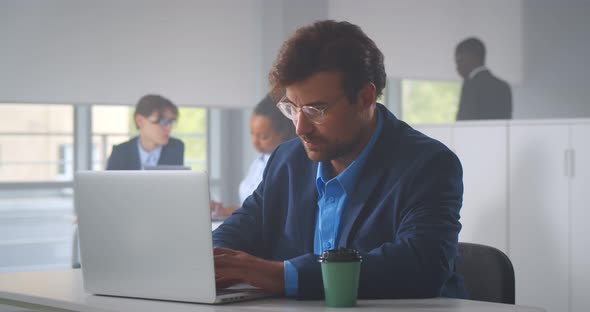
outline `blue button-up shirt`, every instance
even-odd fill
[[[367,144],[357,158],[343,171],[335,177],[331,178],[330,173],[331,167],[330,163],[322,162],[319,163],[316,176],[316,185],[318,192],[318,212],[314,237],[314,254],[320,255],[323,251],[339,247],[335,245],[337,241],[342,212],[347,205],[349,196],[355,191],[359,176],[368,156],[374,145],[381,131],[382,125],[382,117],[379,110],[375,110],[377,115],[377,125]],[[298,281],[297,269],[288,261],[284,261],[285,283],[285,293],[288,297],[297,295]]]
[[[158,146],[151,151],[149,152],[145,151],[142,147],[138,138],[137,143],[140,159],[141,169],[144,169],[145,167],[152,166],[157,166],[161,153],[162,149],[162,145]]]

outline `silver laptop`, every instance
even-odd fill
[[[182,165],[152,165],[154,166],[147,165],[149,166],[144,166],[143,170],[191,170],[191,167],[186,166]]]
[[[212,245],[208,177],[205,172],[193,171],[97,171],[77,172],[75,178],[75,208],[78,216],[82,270],[85,291],[94,294],[205,303],[223,303],[269,296],[265,292],[251,287],[225,290],[221,293],[216,290]]]

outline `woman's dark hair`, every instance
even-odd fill
[[[350,102],[355,102],[358,93],[366,83],[371,82],[375,85],[377,97],[381,95],[386,82],[386,75],[384,65],[384,56],[373,41],[363,32],[359,26],[346,22],[339,22],[331,20],[324,20],[298,29],[293,36],[284,43],[269,74],[269,79],[273,96],[277,98],[284,94],[284,89],[291,84],[302,81],[321,71],[336,71],[342,73],[343,77],[342,86]]]
[[[292,121],[285,117],[276,106],[276,103],[270,95],[271,94],[267,94],[257,105],[254,110],[254,114],[268,118],[271,122],[272,128],[279,133],[282,134],[283,141],[289,140],[296,137],[295,128]]]

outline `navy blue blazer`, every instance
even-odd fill
[[[464,298],[465,292],[462,279],[454,269],[458,251],[458,234],[461,228],[459,221],[463,190],[461,165],[457,156],[441,143],[415,130],[389,112],[382,104],[377,105],[384,119],[382,131],[367,160],[358,182],[369,186],[372,191],[364,198],[352,195],[342,215],[336,247],[348,247],[358,249],[362,256],[359,298],[418,298],[442,296]],[[262,258],[277,261],[290,260],[298,272],[298,299],[311,299],[324,297],[320,266],[313,252],[314,234],[318,210],[317,201],[316,176],[318,163],[309,159],[300,140],[296,139],[282,144],[272,154],[265,169],[263,180],[254,193],[213,233],[214,245],[243,251]]]
[[[128,141],[114,146],[110,157],[109,157],[106,170],[141,170],[141,165],[137,143],[138,137],[135,137]],[[168,143],[162,147],[162,149],[158,163],[158,165],[184,165],[184,143],[178,139],[170,138]]]

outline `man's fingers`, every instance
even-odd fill
[[[224,254],[231,255],[236,255],[237,253],[236,251],[228,248],[220,247],[214,247],[213,250],[213,254],[216,255],[220,255]]]
[[[222,277],[220,278],[216,278],[216,287],[219,288],[225,288],[230,287],[237,284],[241,283],[241,281],[237,279]]]

